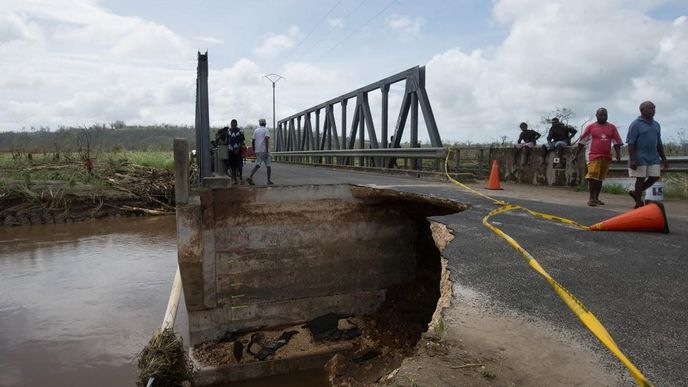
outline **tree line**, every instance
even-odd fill
[[[0,132],[0,152],[25,153],[39,153],[52,152],[59,153],[80,151],[87,139],[91,148],[103,151],[119,151],[123,150],[136,151],[171,151],[173,146],[173,139],[178,138],[186,139],[192,148],[195,147],[195,130],[193,126],[160,125],[156,126],[128,126],[120,121],[110,124],[98,124],[85,127],[62,127],[53,131],[46,127],[42,127],[32,131],[10,132]],[[251,135],[253,127],[245,127],[247,139]],[[211,128],[210,138],[213,139],[216,132],[219,128]]]

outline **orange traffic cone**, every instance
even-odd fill
[[[629,211],[588,227],[592,231],[656,231],[668,233],[669,229],[664,207],[661,203],[651,202],[645,206]]]
[[[491,190],[502,190],[500,184],[497,160],[493,160],[489,180],[486,189]]]

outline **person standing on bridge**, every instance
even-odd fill
[[[266,167],[267,177],[267,184],[270,185],[274,184],[271,180],[271,157],[269,151],[269,140],[270,138],[268,129],[266,127],[266,119],[259,119],[259,126],[253,133],[252,145],[256,155],[255,165],[247,181],[250,185],[254,185],[253,177],[262,164]]]
[[[243,168],[243,161],[242,148],[245,143],[245,138],[243,130],[238,127],[238,123],[236,119],[232,119],[228,133],[228,140],[229,160],[231,172],[231,177],[234,184],[238,184],[238,178],[243,185],[243,176],[242,172]]]
[[[605,205],[599,198],[603,182],[607,174],[612,157],[611,152],[612,144],[614,148],[616,160],[620,162],[620,149],[623,143],[615,125],[607,122],[608,114],[606,108],[602,107],[596,111],[597,122],[588,125],[581,136],[573,161],[574,165],[577,163],[580,152],[585,146],[586,150],[587,173],[585,177],[588,182],[589,194],[588,206]]]
[[[642,192],[652,186],[660,178],[660,159],[662,169],[667,169],[668,165],[661,138],[661,129],[659,123],[653,119],[656,111],[655,105],[650,101],[645,101],[640,104],[639,110],[641,114],[629,127],[627,139],[629,158],[629,177],[636,178],[634,190],[628,192],[635,202],[635,208],[643,206],[642,196]]]

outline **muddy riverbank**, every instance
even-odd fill
[[[154,215],[174,214],[174,177],[172,172],[166,169],[129,164],[106,165],[95,169],[89,173],[81,170],[82,166],[71,163],[65,164],[35,164],[27,166],[24,175],[15,170],[0,171],[0,225],[5,226],[74,223],[92,219]]]

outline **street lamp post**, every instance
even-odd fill
[[[264,78],[268,79],[272,84],[273,104],[273,130],[276,130],[275,111],[275,84],[281,79],[285,79],[285,78],[277,74],[272,73],[272,74],[265,75]]]

